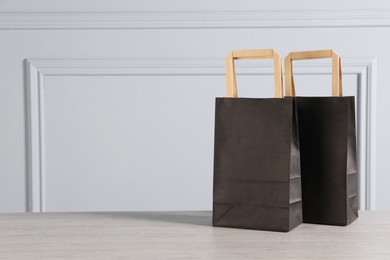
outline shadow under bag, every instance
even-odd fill
[[[265,50],[234,51],[227,57],[227,88],[228,98],[216,98],[215,127],[214,175],[213,200],[213,226],[241,228],[275,231],[288,231],[302,223],[301,182],[300,173],[300,159],[297,126],[297,114],[294,98],[283,98],[283,91],[280,55],[272,49]],[[273,58],[275,63],[275,98],[238,98],[234,66],[234,59],[249,59],[253,58]]]
[[[298,114],[299,135],[301,162],[302,188],[303,223],[312,223],[344,226],[354,221],[358,216],[358,177],[356,153],[355,110],[354,97],[342,97],[342,78],[340,57],[333,50],[324,50],[322,51],[292,52],[285,58],[286,80],[286,96],[295,96],[295,90],[292,65],[292,60],[300,60],[322,58],[332,58],[332,97],[295,97]]]

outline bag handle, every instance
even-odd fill
[[[285,69],[286,91],[286,96],[295,96],[296,94],[295,90],[294,75],[293,71],[292,62],[294,60],[322,59],[323,58],[332,58],[332,96],[343,96],[342,81],[342,74],[341,59],[339,55],[335,51],[331,50],[317,50],[313,51],[290,52],[285,59]]]
[[[257,50],[236,50],[229,53],[226,60],[227,89],[227,97],[237,98],[238,96],[235,69],[234,64],[234,60],[239,59],[274,59],[274,71],[275,93],[275,97],[279,98],[283,98],[283,92],[282,69],[282,64],[281,59],[279,53],[272,49],[261,49]]]

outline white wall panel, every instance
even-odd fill
[[[36,211],[133,210],[154,210],[211,209],[214,97],[224,95],[224,57],[231,49],[260,48],[275,48],[283,55],[293,50],[333,48],[344,57],[345,85],[346,93],[358,96],[358,125],[362,194],[368,195],[360,206],[381,209],[390,209],[390,194],[387,187],[390,180],[386,167],[390,141],[388,137],[390,126],[387,116],[390,80],[387,76],[389,65],[390,5],[385,1],[363,2],[327,2],[283,4],[270,2],[242,1],[239,7],[236,1],[197,2],[196,7],[179,1],[167,1],[163,7],[160,2],[112,1],[100,1],[54,2],[41,0],[33,4],[28,1],[1,1],[0,6],[0,115],[1,121],[0,144],[0,212]],[[329,94],[330,70],[327,62],[308,62],[297,67],[300,94]],[[270,63],[258,63],[259,67],[244,64],[239,81],[241,94],[245,96],[271,96],[272,89],[252,86],[253,82],[272,85]],[[313,88],[314,81],[318,91]]]
[[[75,77],[48,77],[45,86],[45,163],[45,203],[44,207],[47,211],[108,210],[122,210],[128,208],[135,210],[152,210],[203,209],[211,206],[211,193],[210,170],[213,166],[213,118],[214,100],[211,93],[215,96],[224,95],[219,85],[223,85],[225,79],[221,76],[212,78],[192,76],[79,76]]]

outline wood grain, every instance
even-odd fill
[[[390,259],[390,212],[360,212],[360,218],[348,227],[342,227],[304,224],[288,233],[269,232],[211,227],[211,212],[134,212],[122,213],[116,212],[108,213],[50,213],[6,214],[0,215],[0,259]]]

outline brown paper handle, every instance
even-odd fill
[[[272,49],[260,49],[258,50],[236,50],[229,53],[226,60],[226,65],[227,87],[227,97],[237,98],[238,96],[235,69],[234,64],[234,60],[239,59],[274,59],[274,71],[275,93],[275,97],[279,98],[283,98],[283,91],[282,68],[282,64],[281,59],[279,53]]]
[[[285,59],[285,70],[286,92],[286,96],[294,96],[296,95],[293,70],[292,63],[293,60],[304,60],[313,59],[332,58],[332,96],[343,96],[342,81],[342,74],[341,59],[339,55],[335,51],[331,50],[318,50],[314,51],[290,52]]]

